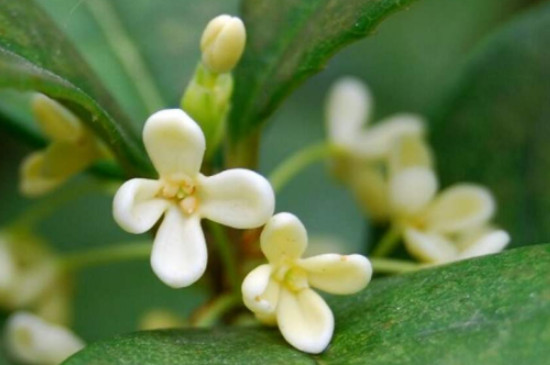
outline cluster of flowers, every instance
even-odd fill
[[[348,77],[340,80],[331,88],[327,104],[327,128],[330,141],[338,148],[339,152],[334,162],[334,172],[354,193],[369,217],[375,222],[385,224],[390,223],[396,240],[401,236],[410,255],[427,264],[439,264],[499,252],[509,243],[510,237],[504,230],[496,228],[489,223],[495,212],[495,201],[490,192],[482,186],[467,183],[457,184],[438,192],[438,177],[434,169],[433,155],[425,139],[425,123],[422,117],[411,114],[400,114],[391,116],[368,128],[363,127],[367,122],[372,109],[372,97],[366,86],[355,78]]]
[[[260,247],[268,262],[252,270],[242,282],[243,302],[261,322],[278,326],[284,338],[297,349],[310,353],[320,353],[329,345],[334,329],[334,316],[324,300],[313,288],[333,294],[350,294],[362,290],[371,281],[372,269],[369,259],[360,255],[324,254],[302,259],[308,240],[306,229],[297,217],[289,213],[275,213],[275,196],[271,184],[262,176],[250,170],[235,167],[208,177],[201,173],[202,160],[221,143],[233,85],[231,71],[240,59],[245,44],[246,32],[240,19],[223,15],[212,20],[205,29],[201,42],[202,59],[182,99],[182,109],[162,109],[148,118],[143,129],[143,140],[147,153],[159,175],[158,179],[132,178],[119,188],[113,200],[113,218],[126,231],[138,234],[157,226],[151,254],[151,265],[154,272],[165,284],[174,288],[186,287],[200,279],[207,267],[206,239],[201,224],[203,218],[236,229],[253,229],[264,226],[260,236]],[[502,250],[509,240],[507,233],[488,225],[496,206],[487,189],[469,184],[459,184],[438,193],[438,183],[431,152],[424,139],[424,122],[415,115],[397,115],[366,129],[362,127],[371,109],[371,97],[365,86],[356,79],[346,78],[338,82],[330,92],[327,108],[329,142],[339,150],[333,161],[336,174],[354,191],[372,219],[378,222],[390,222],[412,256],[430,264],[438,264]],[[24,239],[0,236],[0,302],[11,310],[25,308],[36,314],[18,312],[7,323],[8,349],[17,360],[30,364],[56,364],[81,348],[85,343],[65,328],[68,298],[67,277],[57,264],[55,258],[36,238]],[[30,196],[47,193],[98,160],[113,157],[104,145],[78,118],[60,104],[42,94],[33,98],[33,112],[44,133],[53,142],[43,151],[34,153],[24,161],[21,172],[21,191]],[[22,242],[30,242],[32,254],[23,251]]]

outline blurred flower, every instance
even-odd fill
[[[234,17],[227,15],[220,15],[210,21],[207,26],[202,35],[201,42],[202,59],[203,63],[211,72],[218,73],[225,73],[231,71],[238,62],[241,57],[244,50],[246,39],[246,31],[243,23],[238,17]]]
[[[25,308],[42,313],[46,319],[59,323],[67,323],[69,314],[68,303],[70,298],[69,285],[64,281],[54,256],[39,238],[28,233],[1,231],[0,236],[0,306],[9,310],[13,310]]]
[[[29,196],[35,196],[46,193],[54,189],[79,172],[83,171],[99,158],[107,157],[109,153],[92,132],[87,129],[79,119],[64,106],[42,94],[36,94],[32,101],[33,114],[43,132],[51,142],[45,150],[33,153],[24,160],[21,167],[20,189],[23,194]]]
[[[199,221],[204,218],[232,227],[241,229],[254,228],[262,225],[272,216],[274,209],[274,193],[268,181],[260,175],[252,171],[244,169],[231,169],[207,178],[199,172],[205,148],[205,138],[200,128],[183,110],[173,109],[159,111],[151,116],[145,124],[143,134],[144,143],[149,156],[160,176],[158,180],[135,178],[124,183],[116,193],[113,204],[114,218],[121,227],[131,233],[142,233],[150,229],[164,215],[162,222],[156,234],[151,257],[152,268],[159,278],[168,285],[177,288],[190,285],[201,277],[206,268],[207,254],[204,235]]]
[[[327,102],[326,115],[328,137],[330,142],[341,149],[342,153],[333,160],[333,169],[336,176],[348,184],[350,188],[354,193],[360,205],[373,220],[382,221],[389,219],[389,207],[387,187],[387,159],[396,142],[403,136],[414,136],[420,139],[424,133],[424,119],[417,115],[404,113],[391,116],[367,128],[372,106],[372,98],[370,92],[364,83],[357,79],[348,76],[337,81],[330,90]]]
[[[352,157],[371,160],[382,159],[386,157],[397,139],[405,135],[422,135],[424,131],[424,121],[422,117],[412,114],[397,114],[380,121],[373,126],[365,128],[368,124],[372,108],[372,97],[365,84],[358,79],[346,77],[337,81],[332,87],[329,93],[326,110],[327,131],[330,142],[340,147]]]
[[[284,338],[293,346],[302,351],[310,353],[320,353],[326,348],[332,337],[334,326],[333,314],[323,299],[309,286],[334,294],[350,294],[361,290],[369,283],[372,273],[372,269],[369,260],[360,255],[325,254],[304,259],[300,258],[307,247],[307,231],[298,218],[289,213],[278,213],[267,223],[261,235],[261,248],[270,263],[259,266],[248,274],[242,285],[243,299],[246,306],[255,313],[258,319],[267,324],[277,324]]]
[[[6,350],[13,359],[26,364],[47,365],[57,365],[84,347],[84,342],[69,330],[61,326],[55,325],[27,312],[18,312],[10,316],[6,325],[5,334]]]
[[[500,251],[509,243],[509,235],[504,231],[489,227],[489,222],[495,211],[495,202],[490,192],[483,187],[472,184],[456,184],[437,194],[438,184],[436,175],[432,168],[431,154],[424,142],[417,138],[403,136],[392,152],[389,164],[389,184],[388,189],[390,209],[394,223],[403,230],[405,245],[409,253],[423,262],[437,264]]]

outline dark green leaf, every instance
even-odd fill
[[[121,336],[93,344],[67,361],[66,365],[93,364],[184,364],[238,363],[255,364],[286,363],[293,364],[324,363],[407,364],[543,364],[550,356],[550,246],[546,245],[513,250],[499,255],[461,262],[448,266],[397,277],[376,280],[362,293],[354,296],[329,298],[337,320],[335,334],[329,349],[321,356],[310,356],[292,349],[274,329],[236,328],[219,328],[211,330],[180,330],[145,332]]]
[[[264,0],[243,0],[242,15],[247,28],[247,44],[244,56],[236,71],[236,87],[230,119],[230,132],[233,140],[249,135],[271,114],[290,92],[308,78],[322,69],[333,54],[344,46],[368,35],[389,14],[410,4],[415,0],[345,0],[320,0],[304,1],[282,0],[278,1]]]
[[[544,242],[550,238],[550,153],[549,145],[550,127],[550,3],[545,2],[513,21],[484,42],[462,73],[451,95],[436,116],[432,138],[444,183],[448,184],[466,180],[486,184],[495,193],[499,205],[498,214],[498,223],[511,232],[515,245],[524,242]]]
[[[112,149],[120,161],[130,173],[150,174],[151,170],[150,164],[145,155],[138,135],[129,126],[129,121],[72,45],[43,11],[31,0],[12,1],[8,0],[0,0],[0,87],[39,91],[61,101],[75,112],[99,134]]]

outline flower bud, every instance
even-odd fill
[[[243,22],[237,17],[232,17],[228,15],[220,15],[209,22],[203,33],[201,40],[202,61],[206,68],[215,73],[225,73],[231,71],[235,66],[239,60],[243,52],[246,39],[246,32]]]

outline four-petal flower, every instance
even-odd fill
[[[207,253],[204,235],[199,221],[204,218],[232,227],[242,229],[256,228],[264,224],[272,216],[274,209],[274,194],[271,186],[265,178],[253,171],[244,169],[230,169],[209,177],[199,173],[205,149],[205,139],[202,130],[185,112],[179,109],[161,110],[154,114],[146,121],[143,132],[143,139],[147,152],[160,176],[157,180],[134,178],[123,184],[116,193],[113,204],[114,218],[122,228],[132,233],[141,233],[151,229],[160,218],[165,215],[155,237],[151,258],[152,268],[159,278],[169,286],[177,288],[190,285],[200,278],[205,270],[207,261]]]
[[[332,337],[334,326],[334,320],[332,312],[321,296],[309,287],[314,287],[332,294],[350,294],[361,290],[369,283],[372,273],[372,268],[368,259],[360,255],[324,254],[304,259],[300,258],[306,248],[308,239],[306,229],[297,217],[289,213],[279,213],[271,218],[262,232],[260,240],[262,250],[269,262],[258,267],[249,273],[242,284],[243,299],[246,306],[263,322],[269,324],[278,324],[281,333],[288,342],[299,350],[310,353],[320,353],[326,348]]]

